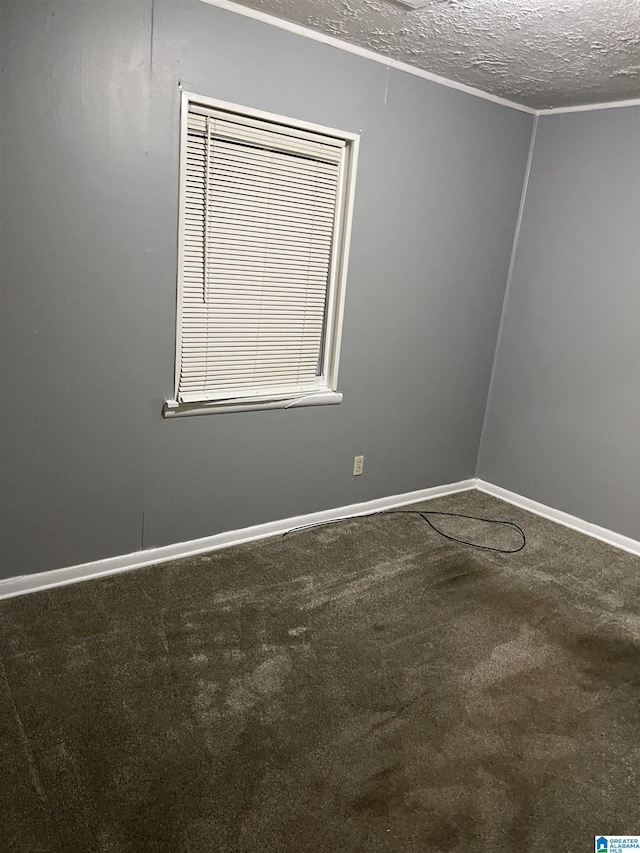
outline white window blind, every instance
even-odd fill
[[[177,403],[265,401],[324,392],[328,387],[327,368],[337,316],[331,290],[339,272],[344,210],[346,140],[268,121],[188,103],[182,225],[181,278],[178,337]]]

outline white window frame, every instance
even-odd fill
[[[346,281],[355,190],[355,182],[359,143],[359,135],[285,117],[183,91],[181,97],[178,268],[174,399],[166,400],[163,409],[164,418],[192,415],[339,404],[343,396],[337,389]],[[338,195],[332,255],[327,294],[320,390],[295,396],[277,397],[266,392],[264,396],[227,399],[217,401],[180,402],[178,396],[181,365],[183,286],[186,192],[187,128],[190,105],[195,105],[225,111],[239,116],[266,121],[344,141],[344,151],[339,168]]]

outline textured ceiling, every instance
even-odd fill
[[[390,0],[237,0],[243,6],[282,18],[366,48],[421,69],[537,109],[640,98],[640,0],[432,0],[423,10],[411,11]]]

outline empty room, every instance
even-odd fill
[[[640,850],[640,5],[629,0],[0,0],[0,853],[518,853]]]

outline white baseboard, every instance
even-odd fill
[[[585,534],[615,547],[631,553],[640,556],[640,542],[561,511],[532,500],[482,480],[478,479],[476,483],[477,489],[528,511]]]
[[[477,486],[475,478],[463,481],[369,501],[253,526],[185,542],[169,545],[64,568],[12,578],[0,581],[0,599],[8,598],[114,574],[134,569],[178,559],[208,551],[224,548],[284,533],[295,528],[361,515],[371,514],[383,510],[473,489]]]
[[[524,497],[482,480],[469,479],[463,481],[289,518],[180,543],[169,545],[64,568],[6,579],[0,581],[0,599],[7,598],[115,574],[281,534],[296,528],[362,515],[474,489],[484,492],[514,505],[636,555],[640,556],[640,542]]]

